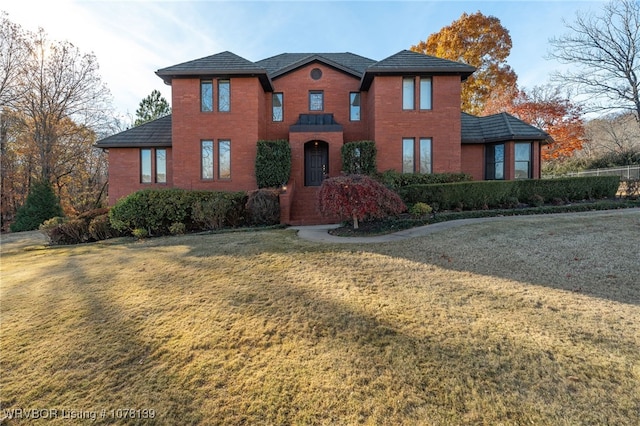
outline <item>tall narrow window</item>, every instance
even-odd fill
[[[402,159],[402,173],[414,173],[415,169],[414,162],[414,138],[403,138]]]
[[[360,97],[360,92],[350,92],[350,121],[360,121],[360,104],[361,106]]]
[[[201,141],[201,178],[204,180],[213,180],[214,178],[213,145],[213,141],[209,140]]]
[[[309,94],[309,110],[312,111],[323,111],[324,107],[323,96],[323,92],[321,91],[310,91]]]
[[[515,179],[527,179],[532,178],[531,155],[531,143],[515,143]]]
[[[403,110],[414,110],[414,77],[407,77],[403,79]]]
[[[218,80],[218,112],[230,112],[230,80]]]
[[[487,145],[485,153],[485,178],[488,180],[500,180],[504,179],[504,166],[505,144],[496,144],[494,145]]]
[[[273,93],[272,98],[272,120],[275,122],[279,122],[283,121],[283,93]]]
[[[155,153],[156,165],[156,183],[167,183],[167,177],[166,172],[167,168],[166,163],[166,149],[156,149]]]
[[[432,142],[431,138],[421,138],[419,147],[420,151],[419,155],[420,155],[419,163],[420,169],[420,173],[432,173]]]
[[[218,179],[231,179],[231,169],[230,146],[231,141],[227,140],[219,140],[218,143]]]
[[[209,112],[213,111],[213,84],[211,80],[202,80],[200,84],[201,94],[201,112]]]
[[[140,178],[141,183],[152,183],[152,155],[151,149],[141,149],[140,152],[141,175]]]
[[[432,110],[432,78],[422,77],[420,80],[420,110]]]

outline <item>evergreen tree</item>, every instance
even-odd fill
[[[11,224],[10,228],[12,232],[28,231],[37,229],[45,221],[54,217],[64,215],[59,201],[55,194],[51,184],[47,181],[37,181],[31,188],[24,205],[18,209],[15,222]]]
[[[133,126],[138,126],[145,123],[162,117],[171,114],[171,109],[166,99],[161,94],[159,91],[154,89],[149,96],[145,98],[140,102],[139,107],[136,111],[136,119]]]

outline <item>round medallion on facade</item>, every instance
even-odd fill
[[[322,76],[322,70],[318,68],[314,68],[313,70],[312,68],[310,75],[313,80],[319,80]]]

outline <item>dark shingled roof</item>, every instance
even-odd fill
[[[488,143],[509,141],[516,140],[537,140],[551,142],[551,137],[545,132],[511,115],[504,112],[484,117],[478,117],[463,112],[461,117],[462,137],[462,143]]]
[[[163,79],[166,84],[170,84],[173,78],[200,76],[254,76],[258,77],[265,91],[273,91],[272,80],[298,68],[314,62],[322,63],[360,79],[362,91],[368,89],[375,75],[400,75],[408,73],[439,74],[454,74],[461,75],[462,82],[475,71],[474,67],[461,63],[443,59],[407,50],[403,50],[379,62],[365,57],[348,52],[338,53],[284,53],[261,60],[254,63],[231,52],[227,51],[157,70],[156,74]]]
[[[199,76],[211,76],[215,75],[236,76],[246,75],[251,76],[257,76],[260,80],[265,90],[272,90],[271,83],[267,73],[266,69],[256,64],[229,51],[225,51],[220,53],[168,67],[160,69],[155,73],[163,79],[166,84],[170,84],[173,78]]]
[[[97,142],[96,145],[99,148],[132,147],[172,147],[172,123],[171,114],[167,116],[151,121],[130,129],[105,138]]]
[[[272,79],[276,78],[299,67],[315,61],[324,63],[335,68],[353,75],[359,78],[363,75],[367,67],[377,62],[371,59],[348,52],[343,53],[285,53],[258,61],[256,64],[266,69]]]
[[[382,74],[397,75],[412,73],[447,74],[456,74],[460,75],[463,82],[475,71],[475,67],[462,63],[439,58],[424,54],[407,50],[403,50],[368,67],[362,81],[362,89],[367,91],[374,76]]]

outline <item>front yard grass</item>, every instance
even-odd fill
[[[589,424],[635,425],[640,423],[640,213],[617,211],[594,215],[532,216],[460,227],[405,241],[362,246],[318,244],[300,240],[292,230],[177,236],[136,242],[126,239],[66,247],[50,247],[37,243],[2,241],[1,267],[0,419],[14,408],[98,412],[96,424],[137,424],[111,417],[112,409],[154,409],[154,419],[139,424],[369,424],[373,425],[530,424],[570,425]],[[61,424],[69,421],[61,418],[39,421],[43,424]],[[21,424],[5,417],[4,424]]]

